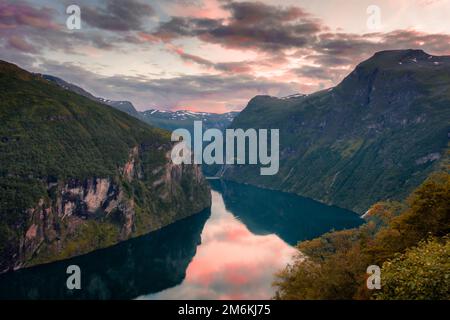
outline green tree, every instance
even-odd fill
[[[391,260],[387,261],[383,264],[381,276],[382,278],[382,291],[376,294],[376,299],[408,299],[406,300],[418,299],[422,300],[427,299],[435,300],[440,299],[450,299],[450,241],[448,237],[444,241],[434,238],[428,241],[423,241],[416,247],[408,250],[403,254]]]
[[[385,202],[374,205],[370,211],[367,223],[356,229],[328,233],[316,239],[299,243],[298,248],[300,253],[293,263],[278,273],[274,284],[277,288],[276,299],[368,299],[374,297],[374,291],[366,289],[366,270],[369,265],[383,265],[385,288],[376,298],[381,299],[448,299],[449,275],[450,270],[448,249],[449,245],[447,235],[450,231],[450,174],[444,172],[432,176],[413,193],[404,204]],[[428,243],[424,241],[431,236],[435,238]],[[439,242],[446,242],[445,246]]]

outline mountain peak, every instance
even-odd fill
[[[395,86],[400,90],[406,92],[418,84],[417,79],[420,79],[425,73],[431,77],[436,77],[440,74],[445,74],[450,72],[450,56],[437,56],[431,55],[420,49],[408,49],[406,50],[390,50],[377,52],[370,58],[362,62],[337,86],[338,90],[350,91],[357,91],[352,97],[361,101],[356,104],[366,104],[371,100],[370,96],[378,89],[377,93],[383,87],[386,91],[388,86]]]
[[[405,56],[418,58],[422,58],[430,56],[432,56],[421,49],[400,49],[398,50],[385,50],[374,53],[374,57],[394,57]]]
[[[375,53],[372,57],[358,65],[357,69],[367,67],[371,68],[375,67],[380,69],[389,68],[400,67],[404,67],[410,65],[416,65],[422,67],[432,67],[437,65],[446,64],[450,65],[450,56],[437,56],[429,54],[424,51],[420,49],[408,49],[404,50],[390,50],[382,51]]]

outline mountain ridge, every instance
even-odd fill
[[[119,101],[97,97],[79,86],[73,84],[55,76],[43,74],[36,74],[47,80],[55,83],[64,89],[75,92],[92,100],[109,106],[126,113],[144,122],[153,126],[171,131],[180,128],[185,128],[189,130],[193,130],[193,121],[202,121],[205,128],[217,128],[223,130],[229,125],[238,112],[217,113],[207,112],[197,112],[186,110],[169,111],[156,109],[151,108],[143,111],[138,111],[130,101],[123,100]]]
[[[294,193],[358,212],[362,214],[374,203],[380,200],[401,199],[422,182],[429,173],[438,169],[440,164],[447,156],[450,110],[450,56],[437,57],[418,50],[381,51],[360,64],[337,86],[304,96],[284,100],[268,96],[257,96],[250,100],[247,106],[233,121],[231,128],[280,128],[280,172],[274,177],[260,177],[252,166],[229,167],[223,178]]]

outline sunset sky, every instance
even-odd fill
[[[450,0],[276,0],[246,1],[216,0],[158,0],[32,1],[0,1],[0,28],[1,40],[0,59],[15,63],[30,71],[54,75],[81,86],[97,96],[118,100],[129,100],[140,110],[155,108],[169,110],[187,109],[196,111],[223,112],[242,109],[253,96],[260,94],[283,96],[295,93],[309,93],[336,85],[358,63],[380,50],[393,49],[421,48],[431,54],[438,55],[450,54]],[[66,26],[66,7],[72,3],[81,8],[81,30],[69,30]],[[370,15],[367,10],[370,5],[379,6],[381,14],[381,24],[375,28],[369,28],[367,21]]]

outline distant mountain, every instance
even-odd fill
[[[295,193],[362,213],[379,200],[402,199],[423,181],[432,171],[440,169],[448,159],[448,140],[450,136],[450,56],[433,56],[420,50],[382,51],[360,64],[338,86],[308,95],[299,95],[282,99],[269,96],[257,96],[250,101],[247,106],[234,120],[231,127],[238,128],[280,128],[280,170],[276,176],[259,176],[259,169],[254,166],[232,166],[226,169],[223,178]]]
[[[136,110],[132,103],[128,101],[117,101],[96,97],[79,86],[69,83],[64,80],[54,76],[48,75],[40,75],[45,79],[55,83],[61,87],[81,95],[97,102],[105,104],[128,114],[153,126],[171,131],[180,128],[185,128],[192,131],[194,121],[202,121],[203,126],[205,129],[210,128],[216,128],[223,130],[230,124],[238,112],[230,112],[221,114],[201,112],[181,111],[168,111],[153,109],[146,110],[141,112]]]
[[[194,121],[202,121],[203,129],[214,128],[222,130],[226,129],[231,123],[238,113],[239,112],[231,112],[220,114],[202,112],[182,111],[164,111],[153,109],[151,109],[140,113],[143,120],[148,123],[157,127],[166,129],[171,131],[180,128],[186,128],[192,132]]]
[[[72,257],[115,244],[119,242],[160,228],[202,210],[211,204],[209,188],[198,167],[190,165],[178,166],[171,163],[169,154],[173,145],[167,132],[150,126],[124,113],[97,102],[86,91],[63,82],[48,81],[41,76],[32,74],[10,63],[0,61],[0,170],[0,272]]]
[[[115,108],[116,109],[126,113],[138,119],[142,120],[141,117],[140,113],[136,110],[132,103],[128,101],[119,101],[109,100],[101,98],[97,98],[100,102],[108,105]]]
[[[46,80],[50,81],[55,83],[64,89],[68,90],[90,99],[97,102],[108,105],[137,118],[139,118],[139,113],[134,107],[131,102],[127,101],[115,101],[97,97],[92,94],[84,89],[78,86],[68,82],[60,78],[50,75],[43,74],[43,75],[37,74]]]

